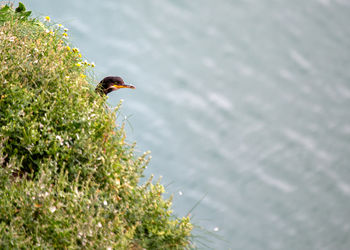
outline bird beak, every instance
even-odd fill
[[[132,85],[128,85],[124,84],[126,85],[113,85],[113,87],[115,87],[117,89],[126,88],[135,89],[136,87]]]

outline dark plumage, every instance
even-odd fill
[[[108,76],[101,80],[101,81],[97,86],[95,90],[97,92],[101,95],[106,95],[111,92],[117,90],[121,88],[129,88],[134,89],[136,88],[132,85],[129,85],[125,84],[122,78],[117,76]]]

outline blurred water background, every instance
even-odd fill
[[[122,90],[112,93],[109,99],[110,106],[115,107],[120,99],[124,99],[121,120],[125,117],[131,125],[127,125],[129,141],[136,141],[140,152],[151,150],[153,158],[146,172],[147,177],[154,172],[156,179],[163,175],[162,182],[174,196],[174,211],[179,216],[185,216],[199,202],[191,214],[195,223],[204,229],[196,231],[195,244],[202,249],[235,249],[256,250],[260,249],[307,250],[313,249],[350,250],[350,73],[350,0],[296,0],[292,1],[270,0],[145,0],[72,0],[23,0],[24,4],[38,16],[50,16],[52,20],[66,26],[71,40],[88,60],[96,63],[96,81],[108,75],[120,75],[127,82],[137,86],[137,90]]]

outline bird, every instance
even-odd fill
[[[100,82],[96,87],[95,91],[101,95],[102,96],[106,95],[113,91],[123,88],[126,88],[135,89],[135,86],[131,85],[125,84],[123,79],[121,77],[117,76],[108,76],[104,78],[100,81]]]

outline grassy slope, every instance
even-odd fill
[[[192,227],[189,218],[173,218],[170,208],[171,201],[162,199],[163,185],[148,182],[139,186],[139,179],[147,162],[147,155],[135,156],[134,146],[126,143],[123,128],[115,125],[116,114],[108,111],[105,106],[105,99],[95,94],[86,80],[86,73],[90,70],[88,64],[83,62],[79,52],[70,48],[61,28],[43,23],[35,19],[30,19],[24,9],[18,9],[17,13],[11,8],[4,7],[0,12],[0,248],[37,246],[44,247],[100,248],[137,249],[142,247],[148,249],[180,249],[189,247]]]

